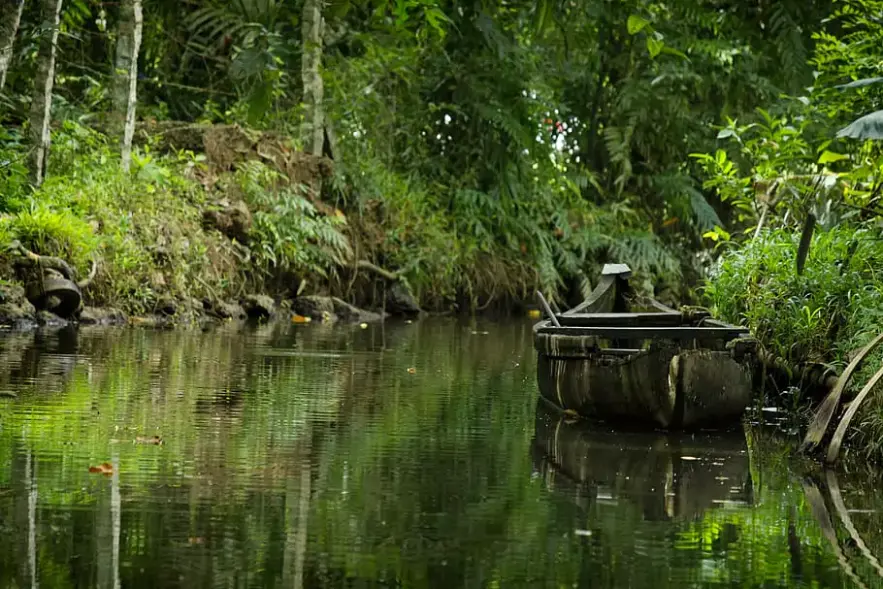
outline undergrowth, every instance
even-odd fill
[[[338,261],[348,244],[339,229],[346,220],[319,216],[295,187],[278,187],[278,174],[259,163],[250,163],[217,183],[221,186],[238,185],[255,217],[247,245],[236,243],[203,225],[203,211],[215,195],[199,182],[207,171],[203,156],[187,152],[157,155],[146,146],[134,154],[131,174],[121,172],[117,156],[104,135],[69,121],[54,135],[50,173],[40,188],[30,194],[22,177],[24,170],[13,169],[0,183],[3,213],[0,217],[0,244],[18,240],[33,252],[65,258],[83,277],[93,262],[97,262],[97,277],[84,293],[88,304],[119,307],[135,315],[150,312],[162,297],[195,302],[239,297],[247,290],[261,290],[274,269],[322,273]],[[19,153],[14,144],[2,158],[14,162]]]
[[[855,353],[883,330],[883,246],[878,225],[842,226],[815,233],[802,276],[796,273],[796,253],[800,235],[788,230],[769,231],[722,255],[703,291],[714,313],[725,320],[746,325],[770,351],[794,363],[819,362],[831,365],[841,371]],[[864,403],[853,423],[851,438],[859,451],[878,458],[883,447],[883,399],[873,396]],[[878,350],[869,357],[851,381],[852,394],[856,393],[883,364],[883,351]]]
[[[676,281],[680,271],[680,259],[651,231],[627,200],[604,208],[584,199],[565,177],[553,174],[535,177],[537,193],[530,198],[514,199],[496,194],[428,183],[420,177],[397,172],[367,150],[339,167],[323,194],[336,205],[319,207],[301,186],[293,185],[277,170],[256,160],[239,162],[232,172],[212,170],[204,155],[190,152],[161,153],[149,142],[134,151],[131,173],[121,172],[115,150],[105,135],[69,120],[54,132],[49,174],[40,189],[30,191],[24,165],[10,165],[0,183],[0,244],[17,240],[36,253],[63,257],[83,276],[96,261],[99,273],[85,293],[87,304],[119,307],[134,315],[151,312],[159,302],[171,298],[198,306],[202,299],[233,300],[248,292],[268,292],[288,281],[288,290],[271,295],[291,296],[290,279],[309,278],[310,288],[340,293],[356,260],[369,260],[404,277],[425,309],[437,310],[459,305],[470,309],[531,299],[537,287],[558,302],[575,286],[584,294],[590,289],[603,262],[624,262],[632,265],[638,285],[649,289],[660,275]],[[220,202],[242,199],[252,215],[247,237],[242,244],[204,226],[203,213]],[[23,161],[24,148],[15,139],[5,143],[0,159],[11,162]]]

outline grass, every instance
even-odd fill
[[[770,351],[795,363],[820,362],[843,368],[850,356],[883,330],[883,272],[883,243],[872,226],[841,226],[815,234],[803,275],[797,275],[795,258],[800,235],[786,231],[768,231],[737,249],[732,249],[723,255],[704,289],[704,296],[715,313],[726,320],[746,324]],[[883,400],[873,395],[861,408],[853,424],[850,440],[852,450],[877,460],[883,460]],[[862,369],[853,377],[850,387],[852,394],[858,391],[883,362],[883,352],[875,352],[864,364]]]

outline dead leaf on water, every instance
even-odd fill
[[[90,466],[89,472],[94,474],[113,475],[113,465],[109,463],[105,462],[98,466]]]
[[[163,443],[162,439],[158,436],[147,437],[137,436],[134,443],[141,444],[160,445]]]
[[[306,316],[303,316],[298,314],[294,314],[292,317],[292,323],[307,323],[311,322],[311,318]]]
[[[190,545],[199,545],[204,544],[204,538],[202,537],[190,537],[188,540]]]
[[[416,368],[412,367],[411,367],[407,370],[409,374],[415,374],[416,372]]]

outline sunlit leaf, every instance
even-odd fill
[[[819,164],[825,164],[843,160],[845,159],[849,159],[848,155],[841,154],[827,150],[825,150],[820,157],[818,161]]]
[[[650,37],[647,40],[647,47],[651,58],[657,57],[661,52],[664,47],[664,42],[654,38]]]
[[[632,35],[636,34],[642,30],[651,23],[648,20],[640,16],[636,15],[629,15],[627,22],[627,27],[628,33]]]

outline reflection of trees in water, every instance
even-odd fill
[[[548,408],[543,401],[538,401],[534,442],[537,467],[550,487],[566,487],[588,508],[593,503],[625,499],[640,507],[644,518],[651,521],[676,519],[687,520],[702,518],[707,509],[736,504],[749,506],[753,499],[748,447],[743,431],[699,434],[615,431],[602,424],[573,423]]]
[[[655,439],[614,455],[610,438],[557,434],[556,456],[574,472],[545,480],[532,477],[535,468],[550,470],[527,452],[536,433],[534,364],[512,350],[531,350],[529,330],[517,325],[482,327],[453,321],[350,328],[264,326],[254,330],[223,327],[208,335],[197,331],[80,331],[76,344],[75,368],[39,406],[27,393],[6,405],[0,430],[0,456],[10,457],[0,476],[0,513],[15,515],[0,536],[0,586],[7,586],[7,570],[21,571],[27,562],[28,494],[22,483],[26,456],[34,455],[39,501],[35,510],[36,559],[43,586],[116,586],[134,587],[249,586],[332,586],[384,583],[417,586],[652,585],[661,578],[696,580],[716,566],[727,574],[757,581],[791,568],[789,540],[799,539],[803,578],[833,580],[824,542],[779,466],[747,467],[742,441],[717,445],[720,454],[709,462],[684,458],[709,456],[700,443]],[[88,465],[118,459],[115,477],[88,474]],[[730,477],[726,493],[708,485],[709,475]],[[161,435],[163,446],[134,443],[137,436]],[[718,503],[736,496],[751,507]],[[785,506],[798,505],[789,527]],[[761,566],[751,554],[769,555]]]
[[[823,534],[803,500],[803,490],[790,479],[789,466],[778,448],[753,440],[750,448],[741,432],[730,434],[679,434],[614,432],[600,424],[570,424],[541,404],[537,408],[533,454],[535,467],[546,487],[563,502],[576,508],[573,527],[584,527],[592,565],[584,568],[581,582],[591,586],[592,572],[604,568],[615,586],[660,587],[729,582],[751,587],[772,583],[787,586],[817,583],[821,586],[837,586],[836,557],[826,550]]]

